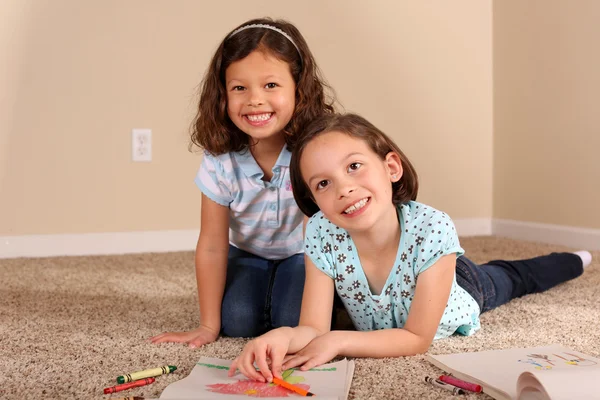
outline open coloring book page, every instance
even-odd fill
[[[171,384],[162,392],[160,399],[214,399],[247,400],[251,398],[261,398],[284,399],[304,397],[278,385],[250,380],[240,373],[228,378],[228,369],[232,361],[214,358],[202,357],[195,365],[188,377]],[[354,361],[342,360],[305,371],[294,369],[287,370],[282,375],[285,381],[300,387],[313,393],[320,399],[343,400],[347,398],[354,369]]]
[[[575,387],[585,393],[598,392],[595,388],[600,379],[600,360],[588,355],[557,345],[552,345],[532,348],[497,350],[467,353],[426,356],[429,361],[442,369],[460,376],[466,376],[465,380],[471,380],[484,386],[484,391],[496,398],[517,399],[517,382],[520,375],[526,372],[532,374],[545,386],[551,398],[561,398],[574,399],[573,395]],[[564,393],[568,397],[561,397]]]

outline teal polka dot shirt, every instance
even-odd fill
[[[357,330],[364,331],[391,328],[402,328],[406,322],[415,291],[418,275],[430,267],[443,256],[454,253],[457,257],[463,254],[453,222],[448,215],[422,203],[412,201],[398,206],[398,216],[402,231],[399,246],[394,265],[380,294],[376,295],[372,294],[353,241],[347,231],[334,225],[319,212],[312,216],[307,224],[305,236],[305,252],[316,266],[334,280],[336,290],[343,302]],[[434,339],[447,337],[455,333],[463,335],[471,335],[480,328],[479,316],[480,312],[479,306],[469,293],[457,284],[455,275],[448,303]]]

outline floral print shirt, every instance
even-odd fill
[[[320,212],[312,216],[307,224],[305,236],[305,251],[317,268],[333,279],[338,294],[342,300],[357,330],[371,330],[391,328],[402,328],[406,322],[415,291],[418,276],[445,255],[454,253],[457,257],[463,254],[453,222],[448,215],[429,206],[413,201],[399,205],[397,214],[401,225],[401,238],[394,265],[380,294],[376,295],[372,294],[353,241],[347,231],[334,225]],[[479,316],[480,312],[479,306],[470,294],[457,284],[455,275],[448,303],[434,339],[447,337],[456,332],[463,335],[471,335],[480,328]]]

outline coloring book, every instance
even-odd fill
[[[478,352],[441,355],[426,355],[427,360],[441,369],[465,381],[480,384],[483,388],[483,392],[497,399],[538,400],[550,399],[555,400],[600,399],[600,391],[597,386],[600,382],[600,359],[557,345],[519,349],[495,350]]]
[[[258,382],[247,378],[239,372],[232,377],[228,377],[228,369],[232,361],[214,358],[202,357],[195,365],[188,377],[168,385],[162,393],[159,399],[214,399],[245,400],[253,398],[263,398],[280,399],[301,398],[302,396],[275,384]],[[319,399],[342,400],[347,399],[354,370],[354,361],[344,360],[327,364],[305,371],[301,371],[297,369],[290,369],[281,374],[285,381],[315,394]]]

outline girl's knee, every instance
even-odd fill
[[[243,298],[230,296],[226,296],[223,300],[221,314],[221,328],[224,335],[231,337],[254,337],[264,333],[265,329],[264,317],[259,306]]]
[[[274,308],[271,316],[273,328],[288,327],[294,327],[298,326],[300,313],[300,307],[282,307],[280,308]]]
[[[221,326],[222,332],[225,336],[234,337],[254,337],[260,335],[266,331],[262,316],[251,310],[247,307],[241,305],[235,308],[229,307],[226,310],[225,306],[222,311],[222,319]]]
[[[225,336],[237,338],[251,338],[259,336],[266,332],[267,330],[264,325],[256,323],[256,321],[252,321],[255,323],[244,323],[241,321],[231,320],[226,321],[222,321],[222,334]]]

